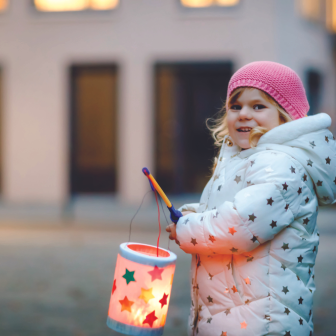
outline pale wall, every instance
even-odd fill
[[[156,61],[207,60],[233,60],[235,69],[249,62],[259,60],[270,60],[282,62],[302,74],[304,64],[316,64],[323,69],[328,76],[328,88],[324,103],[326,110],[333,112],[335,108],[334,98],[335,84],[329,44],[325,30],[317,25],[307,27],[307,23],[294,17],[294,0],[242,0],[240,5],[235,8],[210,11],[188,11],[180,6],[178,0],[122,0],[119,8],[113,12],[73,13],[37,13],[31,6],[29,0],[12,0],[10,9],[0,17],[0,62],[4,70],[5,99],[3,108],[4,112],[4,181],[3,196],[5,200],[15,202],[34,202],[60,205],[68,199],[69,85],[68,68],[71,64],[85,62],[116,62],[120,68],[119,109],[119,193],[124,201],[134,202],[139,200],[148,186],[141,172],[143,165],[153,169],[153,65]]]

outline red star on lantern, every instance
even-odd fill
[[[164,293],[164,294],[161,300],[158,301],[161,303],[161,307],[162,309],[164,305],[167,305],[167,301],[168,295]]]
[[[155,309],[153,312],[147,315],[145,321],[144,319],[143,324],[148,323],[150,326],[151,328],[153,325],[154,321],[158,319],[155,315]]]
[[[116,278],[113,283],[112,294],[112,296],[117,288],[116,285]]]
[[[160,269],[155,265],[154,269],[153,270],[148,272],[152,277],[152,282],[157,279],[162,280],[162,279],[161,275],[164,270],[165,269]]]
[[[121,312],[125,310],[130,311],[128,312],[132,312],[131,310],[131,306],[135,303],[133,302],[128,300],[127,296],[125,296],[125,298],[123,300],[119,300],[119,301],[121,305]]]
[[[235,293],[239,291],[237,289],[236,286],[233,286],[232,289],[232,291]]]

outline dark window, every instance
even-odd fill
[[[202,191],[211,174],[212,161],[216,152],[210,133],[205,126],[206,119],[214,116],[222,107],[226,97],[228,83],[232,73],[232,63],[191,63],[169,64],[157,64],[155,68],[156,98],[156,175],[163,189],[168,193],[180,194],[185,193],[198,193]]]
[[[307,71],[307,96],[310,107],[310,109],[308,115],[313,115],[319,112],[322,90],[322,75],[316,70],[311,69]]]
[[[71,193],[107,193],[116,191],[116,162],[117,158],[116,151],[116,103],[117,81],[117,68],[113,65],[84,65],[71,67],[71,171],[70,175]]]

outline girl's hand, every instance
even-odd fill
[[[171,240],[175,240],[176,244],[177,243],[176,234],[176,224],[173,223],[171,224],[166,227],[166,231],[169,232],[170,232],[169,239]],[[184,217],[186,215],[193,212],[191,211],[185,211],[181,213],[183,214]]]
[[[169,232],[170,232],[169,239],[171,240],[175,240],[176,243],[176,225],[173,223],[171,224],[166,227],[166,231]]]

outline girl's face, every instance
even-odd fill
[[[261,91],[257,89],[252,88],[250,89],[245,89],[236,100],[234,100],[228,105],[227,112],[227,121],[229,134],[234,142],[239,146],[244,149],[250,148],[249,139],[250,132],[255,126],[260,126],[270,130],[280,125],[279,113],[275,105],[274,105],[265,99]]]

